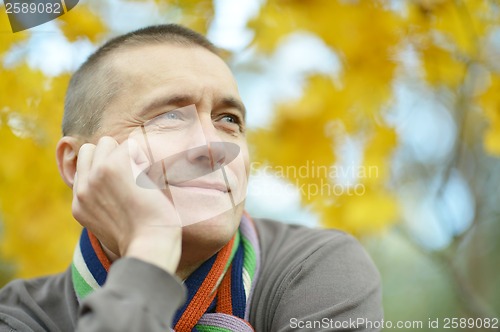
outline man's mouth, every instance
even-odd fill
[[[206,193],[215,192],[220,192],[224,194],[228,193],[231,191],[225,183],[221,182],[217,182],[195,181],[184,181],[186,182],[174,183],[169,183],[169,186],[173,186],[178,188],[196,191],[201,192],[208,192]]]

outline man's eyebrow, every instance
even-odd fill
[[[140,115],[145,115],[156,109],[167,106],[176,106],[180,107],[189,105],[197,103],[197,98],[194,96],[186,94],[176,94],[178,95],[167,96],[169,97],[159,98],[154,100],[145,106],[141,111]],[[245,119],[246,115],[246,109],[243,103],[238,99],[230,96],[218,99],[215,103],[215,108],[234,108],[238,110]]]
[[[196,101],[194,96],[181,94],[177,94],[179,95],[174,95],[162,98],[159,98],[154,100],[148,104],[143,108],[141,110],[140,114],[145,115],[154,110],[162,107],[169,106],[186,106],[191,104],[195,104]]]
[[[215,108],[234,108],[241,112],[242,115],[245,120],[246,116],[246,109],[244,105],[240,100],[233,97],[226,97],[219,99],[216,103]]]

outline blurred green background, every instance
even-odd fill
[[[56,20],[14,35],[11,30],[4,7],[0,7],[0,285],[16,277],[30,277],[62,271],[69,265],[80,227],[71,216],[71,192],[61,181],[55,164],[54,149],[60,134],[64,94],[70,75],[94,49],[112,36],[156,23],[181,23],[199,31],[224,50],[224,56],[236,76],[248,113],[248,135],[253,161],[246,209],[253,215],[324,228],[339,228],[354,234],[368,250],[382,274],[386,321],[424,322],[422,330],[436,331],[428,327],[428,321],[439,318],[442,331],[445,318],[500,318],[500,244],[500,38],[500,2],[491,0],[381,0],[377,1],[331,0],[264,0],[164,1],[86,0]],[[463,325],[450,330],[483,331],[493,330]]]

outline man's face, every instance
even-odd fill
[[[122,81],[122,88],[116,94],[104,113],[99,134],[112,136],[120,142],[134,140],[147,157],[148,163],[135,174],[138,185],[160,187],[173,203],[184,226],[184,241],[196,241],[205,240],[226,243],[238,227],[242,213],[249,167],[249,159],[244,130],[244,108],[233,76],[226,64],[217,56],[202,47],[184,47],[166,44],[128,48],[115,55],[111,60],[114,70]]]

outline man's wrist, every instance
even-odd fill
[[[181,250],[181,237],[170,234],[167,236],[160,234],[163,232],[157,232],[156,234],[144,235],[139,236],[132,239],[123,257],[132,257],[157,266],[171,274],[174,275],[180,260]]]

